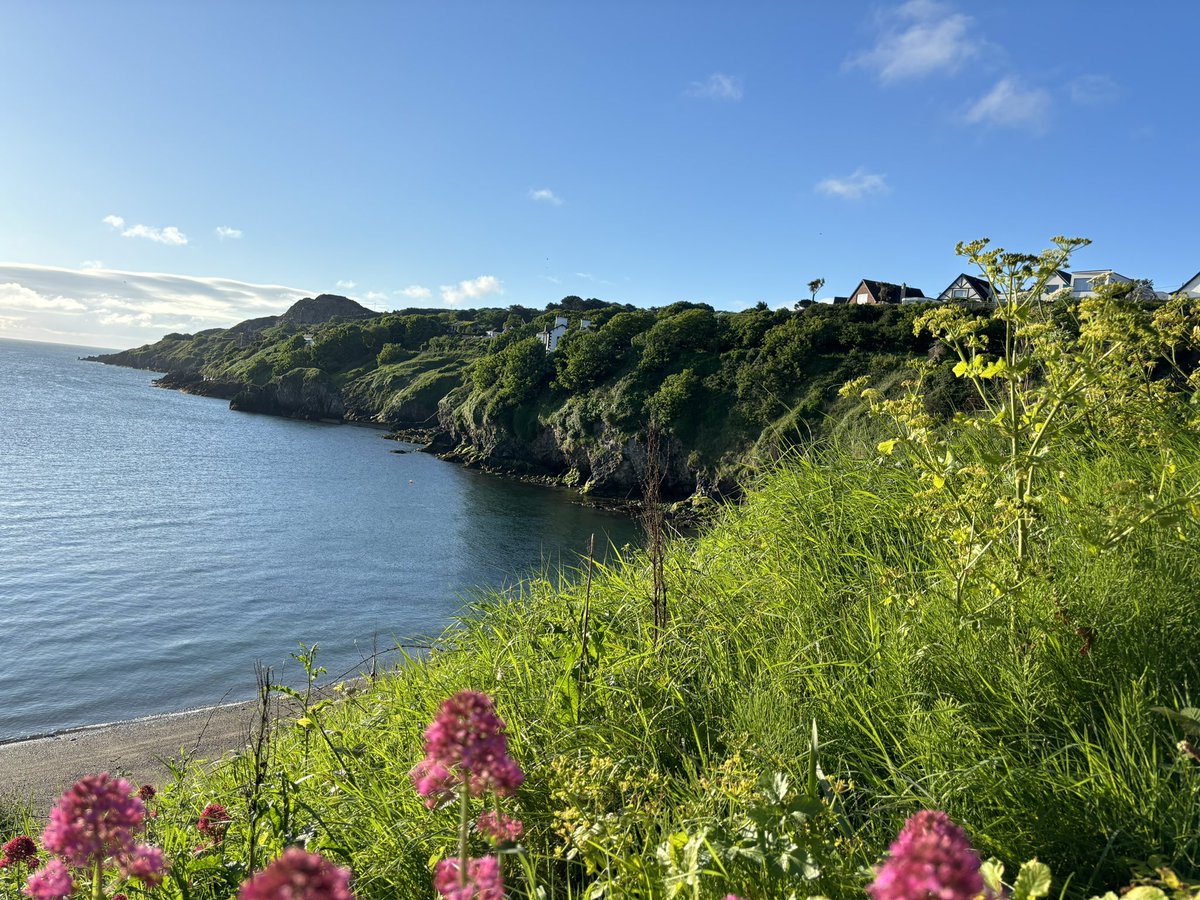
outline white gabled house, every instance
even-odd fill
[[[1107,284],[1120,284],[1133,283],[1134,279],[1122,275],[1110,269],[1099,269],[1095,270],[1078,270],[1072,273],[1070,284],[1072,297],[1078,298],[1094,296],[1096,287]]]
[[[1200,297],[1200,271],[1182,284],[1174,293],[1195,297]]]
[[[567,332],[569,322],[566,316],[556,316],[553,327],[549,328],[537,334],[538,339],[543,345],[548,353],[552,353],[556,351],[562,339]],[[580,331],[591,331],[591,321],[587,319],[580,319]]]
[[[942,301],[955,301],[973,303],[992,303],[993,299],[991,287],[987,281],[981,278],[964,273],[962,273],[938,295],[937,300]]]

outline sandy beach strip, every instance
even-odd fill
[[[4,801],[30,804],[34,817],[43,817],[66,788],[82,776],[106,771],[126,778],[136,786],[147,783],[157,786],[171,778],[166,761],[186,758],[189,762],[216,761],[245,747],[259,712],[258,702],[249,701],[65,731],[48,736],[0,744],[0,796]]]

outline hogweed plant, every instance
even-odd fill
[[[465,689],[446,700],[425,732],[425,756],[410,773],[413,784],[429,809],[459,804],[458,856],[438,861],[433,878],[434,887],[449,900],[503,900],[503,876],[498,856],[470,857],[471,799],[512,797],[524,779],[523,771],[508,753],[505,724],[496,713],[490,696]],[[521,834],[522,824],[497,810],[484,812],[477,821],[477,829],[495,844],[515,841]]]
[[[1171,455],[1171,440],[1196,423],[1195,405],[1190,402],[1200,387],[1200,370],[1187,371],[1185,364],[1200,348],[1200,306],[1194,298],[1176,297],[1151,310],[1139,285],[1102,284],[1087,297],[1048,296],[1047,284],[1089,240],[1059,236],[1041,255],[1006,252],[983,239],[957,245],[957,252],[979,268],[991,287],[994,308],[989,316],[952,302],[932,308],[914,320],[914,333],[928,332],[956,358],[952,373],[970,385],[973,403],[947,423],[939,422],[924,407],[922,387],[937,362],[920,363],[899,398],[886,398],[861,379],[846,385],[842,394],[866,399],[873,413],[888,422],[893,436],[877,445],[880,454],[915,469],[925,489],[917,495],[917,515],[948,524],[946,546],[934,545],[956,577],[955,596],[961,605],[967,579],[979,574],[1003,591],[1021,580],[1038,544],[1035,538],[1047,496],[1059,493],[1073,454],[1088,453],[1113,442],[1160,453],[1160,463],[1151,475],[1114,486],[1113,505],[1097,518],[1087,537],[1098,552],[1113,547],[1147,523],[1170,524],[1195,513],[1200,484],[1177,486],[1178,474]],[[987,563],[996,558],[1005,562],[1002,571]]]

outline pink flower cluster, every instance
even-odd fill
[[[136,834],[142,830],[146,808],[127,781],[103,773],[83,778],[64,793],[50,814],[49,822],[42,836],[43,847],[60,858],[50,860],[42,869],[30,876],[24,892],[37,900],[51,900],[69,895],[75,887],[69,867],[90,871],[94,865],[104,866],[111,861],[125,877],[137,877],[150,887],[160,884],[165,867],[162,851],[158,848],[136,843]]]
[[[197,822],[197,830],[215,846],[221,844],[224,839],[231,820],[227,808],[217,803],[209,803],[202,811]]]
[[[523,823],[518,819],[509,816],[501,812],[487,810],[480,814],[476,823],[477,830],[496,846],[513,843],[519,840],[523,832]]]
[[[0,856],[0,869],[20,865],[24,865],[34,868],[38,865],[37,848],[33,840],[27,836],[18,836],[4,844]]]
[[[298,847],[291,847],[269,865],[242,884],[238,896],[239,900],[354,900],[349,886],[350,870],[336,866],[319,854],[309,853]]]
[[[494,855],[469,860],[466,879],[460,877],[460,861],[456,858],[450,858],[439,861],[435,870],[433,882],[435,889],[447,900],[505,900],[504,887],[499,861]]]
[[[925,810],[910,817],[889,849],[889,857],[876,871],[875,881],[866,889],[872,900],[970,900],[979,896],[984,890],[980,859],[962,828],[955,824],[944,812]]]
[[[501,796],[510,796],[522,783],[524,776],[520,767],[508,754],[504,723],[496,713],[491,699],[486,694],[463,690],[443,702],[435,719],[425,731],[426,756],[410,773],[418,793],[426,799],[426,806],[432,809],[443,799],[451,795],[457,785],[464,784],[471,796],[478,797],[490,790]]]

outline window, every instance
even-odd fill
[[[866,292],[862,292],[857,295],[855,299],[856,304],[868,304],[870,300],[869,294]]]
[[[952,298],[967,298],[969,294],[968,290],[964,289],[954,289],[952,292]]]

